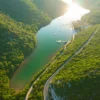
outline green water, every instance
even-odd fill
[[[22,63],[20,67],[15,73],[11,80],[11,87],[16,89],[17,90],[24,88],[26,85],[38,71],[42,69],[52,58],[61,47],[65,44],[61,43],[60,44],[56,42],[57,40],[68,41],[69,41],[74,33],[75,33],[74,30],[72,30],[71,26],[68,26],[67,23],[69,22],[65,22],[64,18],[63,17],[59,17],[61,18],[58,18],[52,21],[51,24],[50,24],[45,27],[41,28],[38,32],[36,36],[37,38],[37,45],[34,52]]]

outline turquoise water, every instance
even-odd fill
[[[57,43],[56,41],[60,40],[64,41],[68,41],[67,42],[71,39],[72,36],[75,32],[72,28],[70,24],[69,25],[69,21],[65,21],[64,18],[64,16],[62,16],[54,20],[48,25],[47,26],[42,28],[38,31],[36,36],[37,40],[37,45],[34,52],[20,65],[20,67],[15,73],[11,80],[11,87],[16,89],[17,90],[24,88],[26,85],[39,70],[40,70],[49,62],[59,49],[63,47],[65,45],[62,43]]]

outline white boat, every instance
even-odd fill
[[[59,40],[55,42],[60,43],[63,41]]]

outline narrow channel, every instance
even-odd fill
[[[60,17],[53,20],[52,21],[50,24],[42,28],[38,31],[36,35],[37,41],[37,45],[33,53],[24,61],[23,62],[20,66],[20,67],[15,73],[12,78],[10,82],[11,83],[11,87],[15,89],[16,90],[18,90],[23,89],[36,73],[44,67],[53,57],[64,45],[63,41],[64,42],[66,42],[70,41],[73,35],[74,34],[76,33],[71,24],[71,20],[70,18],[72,17],[68,16],[68,15],[67,11],[65,14]]]

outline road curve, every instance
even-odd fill
[[[41,73],[41,74],[33,83],[29,89],[26,95],[25,100],[28,100],[30,93],[32,92],[33,86],[39,79],[41,75],[43,75],[49,67],[50,66],[56,61],[58,57],[62,55],[63,53],[63,52],[55,59],[54,59],[50,65],[45,69],[43,73]],[[64,50],[66,48],[68,44],[72,41],[74,41],[74,34],[72,37],[72,40],[68,42],[64,45]]]
[[[97,28],[90,36],[88,39],[77,51],[64,62],[66,63],[63,63],[57,71],[50,77],[49,78],[46,82],[44,86],[43,95],[44,93],[44,100],[48,100],[48,92],[49,86],[52,80],[55,76],[57,74],[58,74],[59,71],[63,68],[64,68],[65,65],[70,61],[71,61],[72,58],[74,58],[74,56],[81,52],[81,51],[90,41],[94,35],[95,33],[96,35],[96,31],[97,32],[99,28]]]

